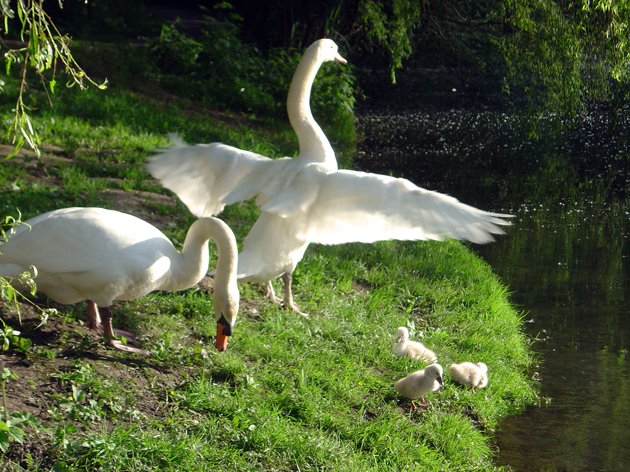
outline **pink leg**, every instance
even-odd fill
[[[305,317],[308,317],[308,314],[302,312],[300,307],[293,301],[292,292],[292,277],[291,273],[284,273],[282,277],[284,284],[285,304],[285,308],[296,311],[299,314]]]
[[[107,336],[105,332],[105,329],[102,324],[101,319],[98,307],[92,300],[88,300],[87,324],[88,328],[98,332]],[[135,337],[132,333],[122,330],[117,330],[112,329],[112,332],[117,336],[124,336],[129,342],[133,344],[137,344]],[[103,311],[107,309],[109,312],[109,308],[102,308]],[[111,311],[110,314],[110,328],[111,326]]]
[[[107,339],[107,345],[108,345],[118,350],[148,356],[151,354],[148,351],[137,348],[130,347],[124,344],[120,341],[114,339],[114,331],[112,326],[111,315],[111,310],[107,307],[102,307],[101,309],[103,317],[103,334]]]
[[[269,299],[271,303],[277,304],[281,304],[281,300],[280,300],[275,296],[275,292],[271,281],[266,282],[266,293],[265,297]]]
[[[102,333],[101,320],[99,314],[98,308],[95,303],[91,300],[87,300],[88,304],[87,318],[88,318],[87,324],[88,328]]]

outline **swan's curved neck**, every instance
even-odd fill
[[[301,156],[307,155],[336,169],[337,165],[335,154],[328,140],[322,130],[313,117],[310,108],[310,96],[313,83],[322,62],[317,56],[317,50],[308,48],[298,65],[290,86],[287,102],[287,110],[290,122],[298,138]]]
[[[208,269],[209,261],[208,240],[213,239],[216,243],[219,255],[215,280],[215,285],[227,286],[229,279],[236,280],[237,254],[237,246],[232,231],[223,221],[210,217],[197,219],[191,226],[187,234],[181,253],[181,263],[176,267],[172,267],[172,285],[188,288],[201,280]]]

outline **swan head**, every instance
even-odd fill
[[[221,297],[218,292],[215,292],[214,298],[215,316],[217,323],[217,329],[216,348],[221,352],[227,349],[228,339],[227,337],[232,335],[235,322],[238,311],[239,303],[238,290],[236,290],[236,296]]]
[[[396,343],[400,343],[409,339],[409,333],[407,328],[405,327],[399,327],[397,333],[397,338]]]
[[[486,364],[481,362],[476,364],[479,369],[480,369],[483,374],[485,374],[488,372],[488,368]]]
[[[443,386],[443,369],[441,365],[437,364],[432,364],[425,368],[425,375],[434,381],[438,382],[440,386]]]
[[[306,51],[310,50],[314,51],[319,61],[323,62],[332,61],[336,61],[346,65],[347,61],[341,56],[338,51],[338,47],[335,42],[329,39],[321,39],[314,42]]]

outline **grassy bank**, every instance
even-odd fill
[[[212,342],[216,333],[209,277],[193,289],[177,293],[155,293],[141,299],[113,305],[114,326],[139,334],[144,348],[154,352],[148,360],[105,349],[98,337],[83,326],[85,305],[60,306],[42,296],[30,298],[37,307],[55,307],[60,311],[40,327],[36,308],[21,302],[22,325],[11,308],[1,308],[2,319],[32,343],[2,353],[2,360],[19,378],[7,381],[8,412],[27,411],[43,422],[27,428],[23,444],[14,441],[0,460],[6,470],[112,470],[126,471],[375,470],[492,470],[492,433],[499,419],[535,400],[535,389],[525,375],[531,359],[518,315],[490,268],[459,241],[437,242],[358,244],[328,247],[312,245],[294,275],[294,293],[309,319],[268,304],[263,297],[263,287],[253,284],[241,285],[241,311],[227,352],[215,352]],[[133,213],[156,225],[180,245],[193,218],[178,200],[149,177],[142,166],[152,149],[166,144],[165,132],[178,131],[191,141],[221,141],[270,156],[294,155],[298,144],[285,121],[217,111],[178,97],[113,88],[104,92],[64,92],[62,106],[53,111],[42,111],[36,122],[45,146],[41,160],[25,150],[0,168],[0,217],[21,211],[24,219],[51,209],[69,206],[101,206]],[[413,336],[435,351],[446,371],[450,362],[483,361],[489,366],[490,386],[475,393],[454,385],[446,372],[444,389],[428,395],[428,409],[410,413],[409,402],[395,393],[393,382],[425,365],[391,356],[397,326],[408,326]],[[257,215],[256,207],[250,203],[228,207],[221,216],[234,229],[240,244]]]

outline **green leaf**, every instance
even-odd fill
[[[83,400],[84,398],[84,392],[79,388],[75,385],[72,385],[72,395],[75,402],[79,402]]]
[[[16,441],[21,444],[22,444],[25,436],[25,432],[21,429],[17,427],[10,427],[9,430],[10,439]]]
[[[2,430],[1,432],[0,430],[0,450],[2,450],[2,452],[6,452],[8,449],[10,445],[9,437],[9,433],[6,431]]]

